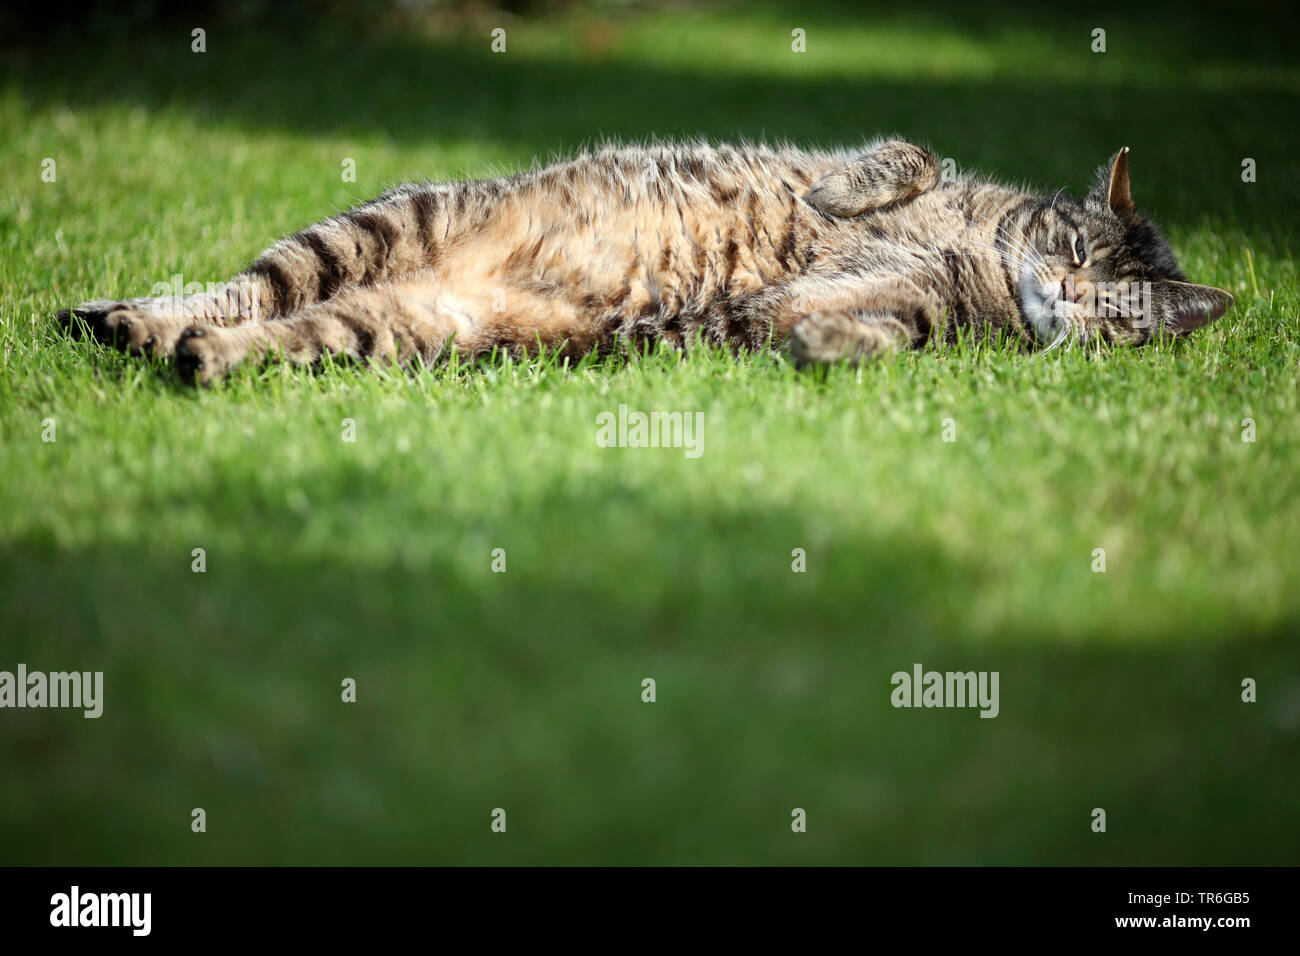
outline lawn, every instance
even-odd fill
[[[594,10],[361,31],[342,26],[210,25],[204,54],[191,53],[190,26],[67,37],[9,51],[0,73],[0,669],[103,671],[105,712],[0,709],[0,863],[591,863],[1294,864],[1300,854],[1300,320],[1297,270],[1300,74],[1288,42],[1295,24],[1270,9],[1023,13],[955,4],[868,14],[833,5]],[[1164,227],[1190,278],[1232,290],[1237,306],[1218,324],[1180,343],[1124,352],[1021,354],[978,340],[865,368],[801,373],[776,355],[652,354],[561,366],[550,358],[373,375],[349,368],[244,370],[209,392],[190,391],[171,372],[59,334],[52,312],[95,295],[147,295],[158,283],[216,281],[238,270],[273,239],[407,179],[493,175],[608,137],[698,136],[838,144],[886,130],[921,140],[967,167],[1049,189],[1082,188],[1116,147],[1131,145],[1135,200]],[[1000,673],[1000,711],[893,708],[891,674],[931,669]],[[596,417],[620,407],[703,413],[702,451],[599,447]],[[494,25],[507,29],[507,52],[490,52]],[[1093,28],[1107,29],[1107,53],[1091,52]],[[790,51],[793,29],[806,30],[807,53]]]

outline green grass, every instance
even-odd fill
[[[69,711],[0,710],[0,863],[1295,863],[1300,841],[1295,809],[1300,731],[1299,282],[1294,261],[1300,73],[1284,45],[1292,27],[1260,13],[977,15],[957,5],[872,18],[831,7],[788,16],[769,6],[508,21],[508,53],[489,53],[486,24],[447,34],[210,28],[207,55],[189,53],[189,30],[81,39],[6,55],[0,77],[0,668],[103,670],[106,713],[96,722]],[[700,135],[843,143],[879,130],[926,140],[961,164],[1047,187],[1080,186],[1117,146],[1132,146],[1136,199],[1165,227],[1190,277],[1232,290],[1238,305],[1222,322],[1181,344],[1126,352],[1021,355],[973,342],[868,368],[802,375],[776,356],[660,355],[560,367],[553,360],[386,375],[269,367],[195,394],[171,374],[57,333],[52,311],[92,296],[146,294],[159,281],[214,281],[236,271],[274,238],[408,178],[489,174],[605,136]],[[913,666],[1001,673],[1001,715],[892,709],[890,675]],[[704,453],[596,447],[596,415],[618,407],[704,412]],[[1110,53],[1089,53],[1090,29],[1107,27]],[[789,53],[791,28],[808,30],[808,54]],[[190,833],[191,808],[206,808],[208,833]],[[494,807],[508,810],[508,834],[489,832]],[[790,833],[792,808],[808,810],[808,833]],[[1108,833],[1090,832],[1091,808],[1107,809]],[[1240,702],[1242,678],[1258,681],[1259,703]],[[1240,182],[1244,156],[1258,160],[1258,183]],[[340,702],[342,678],[358,681],[358,703]],[[657,680],[657,703],[640,702],[642,678]],[[490,572],[492,549],[507,549],[507,573]],[[357,183],[339,181],[344,157],[357,160]],[[57,160],[57,183],[40,181],[42,158]],[[792,549],[806,549],[807,573],[791,573]],[[207,573],[190,572],[196,547],[207,551]],[[1093,549],[1106,549],[1107,572],[1092,573]]]

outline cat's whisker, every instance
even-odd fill
[[[1061,328],[1052,341],[1043,351],[1050,352],[1058,348],[1070,338],[1073,324],[1068,320],[1064,320]]]

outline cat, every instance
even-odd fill
[[[92,302],[59,313],[64,324],[134,353],[172,359],[185,381],[208,386],[243,362],[274,357],[312,366],[328,353],[373,363],[435,362],[453,350],[469,358],[498,350],[524,355],[545,347],[569,357],[662,341],[683,348],[698,340],[747,350],[783,345],[799,364],[858,362],[898,349],[953,339],[961,328],[1005,333],[1028,348],[1052,348],[1064,343],[1139,344],[1159,335],[1184,335],[1225,314],[1234,300],[1225,290],[1188,283],[1156,226],[1137,214],[1131,195],[1127,146],[1099,170],[1097,183],[1083,199],[1031,193],[975,178],[940,177],[937,158],[923,146],[888,138],[857,152],[706,144],[610,147],[531,172],[485,181],[407,184],[277,242],[241,274],[210,292],[184,297]]]

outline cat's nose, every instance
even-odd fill
[[[1089,297],[1092,292],[1092,285],[1088,280],[1076,277],[1072,274],[1068,274],[1062,279],[1061,288],[1061,295],[1064,300],[1072,303]]]

